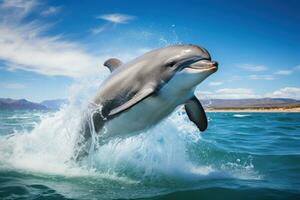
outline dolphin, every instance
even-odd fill
[[[100,143],[104,143],[112,138],[134,135],[154,126],[173,112],[177,108],[183,104],[189,118],[198,128],[202,132],[206,129],[208,124],[205,112],[199,100],[194,96],[195,87],[210,75],[217,71],[218,67],[218,63],[211,60],[211,56],[207,50],[199,46],[193,45],[175,45],[154,50],[144,54],[125,64],[117,58],[108,59],[104,64],[111,72],[107,79],[103,82],[92,101],[90,114],[83,118],[82,128],[80,132],[80,136],[77,142],[74,157],[75,160],[79,160],[90,152],[93,135],[95,132],[99,137]]]

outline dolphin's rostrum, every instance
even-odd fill
[[[190,120],[198,127],[200,131],[204,131],[207,127],[207,120],[205,112],[199,101],[194,95],[194,91],[197,85],[210,75],[218,70],[218,62],[211,61],[211,57],[206,49],[193,45],[175,45],[151,51],[127,63],[123,63],[119,60],[115,58],[108,59],[104,64],[113,73],[104,81],[93,100],[93,110],[83,120],[79,138],[77,142],[74,157],[75,160],[79,160],[91,150],[91,141],[94,132],[99,136],[102,143],[114,137],[121,137],[136,134],[155,125],[174,111],[178,106],[183,105]]]

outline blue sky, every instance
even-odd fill
[[[196,44],[204,47],[209,50],[214,60],[219,61],[219,71],[200,85],[198,89],[200,97],[207,98],[245,98],[268,97],[284,97],[300,99],[300,16],[298,12],[300,8],[300,1],[263,0],[257,1],[223,1],[219,0],[195,1],[118,1],[114,0],[106,1],[75,1],[1,0],[0,5],[0,97],[25,98],[35,101],[40,101],[45,99],[66,98],[68,94],[68,88],[75,81],[93,76],[98,73],[105,73],[101,66],[108,57],[118,57],[125,61],[129,60],[149,50],[175,44]]]

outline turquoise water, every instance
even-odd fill
[[[185,115],[177,112],[156,127],[140,135],[125,139],[118,139],[98,148],[86,161],[80,164],[72,163],[68,160],[71,154],[78,122],[75,112],[70,115],[67,108],[57,113],[34,111],[0,111],[0,199],[300,199],[300,113],[208,113],[209,121],[209,129],[201,135],[187,119]]]

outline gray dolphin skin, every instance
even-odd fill
[[[177,108],[183,104],[189,119],[196,125],[201,132],[207,128],[207,120],[205,112],[199,100],[194,96],[195,87],[210,75],[217,71],[218,67],[218,63],[211,60],[211,56],[206,49],[195,45],[175,45],[151,51],[127,63],[123,63],[119,60],[115,58],[108,59],[104,64],[111,72],[110,76],[103,82],[93,100],[91,107],[91,111],[83,118],[82,127],[73,158],[78,161],[96,147],[90,147],[94,138],[93,134],[97,134],[100,143],[104,143],[109,140],[116,137],[126,137],[137,134],[157,124],[173,112]]]

